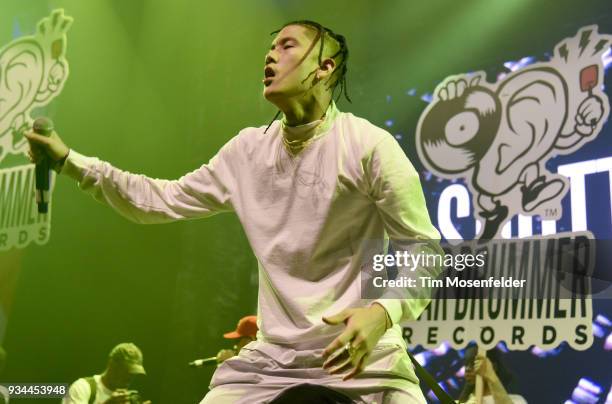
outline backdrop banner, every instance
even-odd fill
[[[65,16],[63,10],[59,9],[39,21],[35,34],[16,38],[0,50],[0,136],[0,165],[11,156],[26,156],[29,147],[23,133],[32,127],[33,119],[31,115],[33,110],[48,105],[62,90],[69,74],[68,63],[65,56],[67,44],[66,34],[72,22],[72,18]],[[34,185],[34,165],[28,164],[0,168],[0,251],[7,250],[13,247],[24,248],[32,242],[43,245],[50,239],[51,205],[47,215],[37,215]]]

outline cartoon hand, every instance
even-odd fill
[[[603,116],[603,104],[600,98],[591,94],[590,96],[583,100],[578,109],[575,119],[576,123],[575,127],[575,131],[582,136],[589,136],[593,134],[595,128]]]
[[[460,97],[468,86],[466,81],[463,79],[459,79],[457,80],[452,80],[446,83],[446,85],[440,89],[438,93],[438,97],[440,100],[447,101]]]
[[[64,79],[66,74],[65,71],[65,65],[61,62],[57,61],[52,67],[49,72],[48,85],[48,90],[53,93],[57,91],[60,85]]]
[[[64,50],[63,48],[65,39],[64,35],[70,27],[73,21],[72,17],[65,16],[63,10],[59,9],[53,11],[49,17],[45,17],[38,23],[36,35],[40,37],[40,39],[49,41],[51,45],[51,58],[56,59],[62,55]]]
[[[438,92],[438,98],[443,101],[448,101],[462,96],[468,87],[473,87],[478,85],[481,79],[481,75],[474,75],[470,80],[469,85],[466,80],[463,78],[448,81]]]

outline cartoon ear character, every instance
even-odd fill
[[[488,239],[495,237],[511,213],[537,214],[550,203],[559,204],[568,186],[567,178],[551,173],[545,168],[545,162],[553,153],[566,154],[581,146],[585,140],[600,130],[609,108],[607,101],[593,91],[602,80],[597,64],[589,65],[577,73],[574,65],[568,69],[566,64],[557,69],[558,60],[537,64],[510,74],[496,84],[486,84],[484,73],[449,77],[437,87],[434,100],[421,116],[417,129],[417,149],[426,166],[436,174],[445,178],[466,178],[474,195],[476,212],[486,221],[479,238]],[[589,57],[601,57],[601,42],[594,42]]]
[[[21,37],[11,42],[0,50],[0,162],[8,154],[21,154],[27,150],[27,144],[22,132],[31,126],[30,112],[33,108],[45,105],[60,92],[68,75],[68,64],[65,58],[66,44],[66,33],[72,22],[72,18],[64,16],[63,10],[54,10],[50,16],[43,19],[38,24],[36,33],[32,36]]]

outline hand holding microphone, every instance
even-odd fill
[[[224,362],[224,361],[237,355],[236,349],[223,349],[218,352],[217,356],[213,356],[208,358],[200,359],[195,360],[189,363],[190,367],[200,368],[209,365],[219,365]]]
[[[48,157],[52,166],[66,157],[70,149],[64,143],[53,129],[53,124],[51,120],[47,118],[38,118],[34,121],[33,130],[25,134],[30,146],[29,157],[33,163],[37,163],[43,159]]]
[[[60,162],[66,158],[69,152],[69,148],[65,145],[53,129],[53,122],[47,118],[42,117],[35,120],[33,126],[33,131],[25,134],[30,146],[29,156],[30,160],[36,164],[36,198],[38,206],[38,212],[44,214],[48,212],[48,205],[50,196],[51,174],[50,169],[57,167]]]

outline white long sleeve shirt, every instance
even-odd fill
[[[103,161],[71,151],[61,172],[77,180],[81,189],[133,221],[140,223],[158,223],[206,217],[221,212],[236,212],[259,264],[258,318],[261,341],[302,349],[323,348],[342,331],[343,326],[328,326],[321,317],[335,314],[346,308],[367,306],[372,302],[361,299],[360,275],[373,243],[383,249],[387,235],[391,242],[415,239],[439,239],[439,232],[432,226],[426,207],[418,174],[393,136],[364,119],[338,111],[332,103],[324,121],[291,128],[276,120],[264,134],[265,127],[243,129],[223,147],[208,163],[176,180],[161,180],[122,171]],[[394,325],[380,340],[405,345],[398,322],[417,318],[427,302],[413,299],[381,299],[380,303],[385,307]],[[312,135],[316,131],[314,141],[295,156],[288,152],[282,138],[287,135],[293,138]]]

